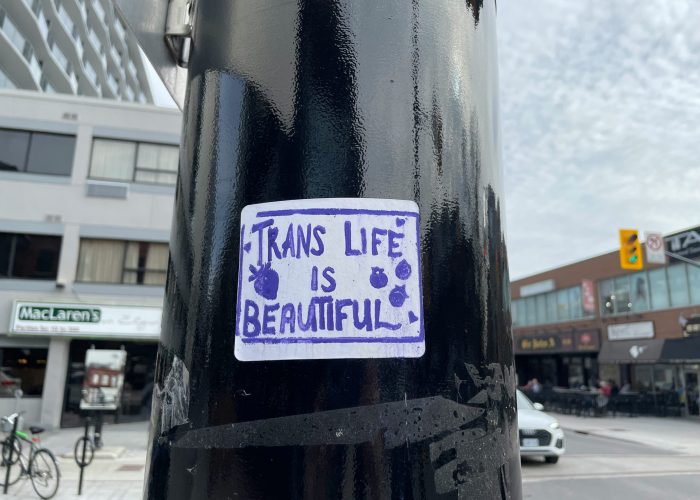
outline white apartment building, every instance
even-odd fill
[[[153,102],[143,61],[136,41],[115,14],[111,0],[0,0],[0,88],[11,88],[108,98],[142,103]]]
[[[177,171],[181,116],[178,110],[92,98],[17,90],[0,90],[0,367],[0,414],[5,415],[15,411],[14,389],[21,387],[25,395],[20,403],[27,422],[51,427],[79,425],[79,401],[84,372],[85,351],[93,344],[96,348],[123,348],[128,352],[122,406],[113,417],[121,421],[146,418],[160,327],[161,308],[168,258],[168,246]]]

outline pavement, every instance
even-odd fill
[[[69,499],[108,500],[132,500],[142,498],[142,494],[148,441],[148,422],[138,422],[136,423],[103,425],[103,448],[96,453],[93,462],[84,470],[84,476],[82,496],[77,496],[79,474],[80,470],[73,458],[73,449],[78,438],[83,435],[83,428],[65,429],[41,434],[42,446],[51,450],[57,458],[61,475],[58,491],[54,499],[60,500]],[[38,499],[28,479],[22,479],[10,488],[6,497],[20,499]]]
[[[700,453],[700,420],[696,417],[692,418],[656,417],[580,417],[571,415],[551,414],[557,418],[563,428],[571,430],[581,434],[587,434],[644,444],[648,446],[681,452]]]
[[[599,497],[641,500],[662,498],[697,499],[700,488],[700,419],[641,417],[591,418],[554,414],[564,429],[567,452],[555,466],[536,459],[523,460],[523,498],[528,499],[587,499]],[[128,500],[141,498],[146,463],[148,422],[123,424],[105,424],[103,428],[104,447],[85,470],[82,496],[77,495],[79,469],[73,459],[73,450],[76,442],[83,432],[83,428],[67,429],[42,434],[42,445],[54,452],[59,462],[61,477],[59,489],[55,499]],[[38,499],[29,481],[24,479],[10,487],[7,498]]]
[[[546,464],[540,459],[522,459],[523,498],[543,500],[606,498],[637,500],[655,500],[660,498],[687,499],[697,499],[700,488],[700,421],[695,419],[642,417],[590,418],[553,414],[564,428],[566,452],[557,465]]]

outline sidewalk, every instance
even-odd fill
[[[51,450],[57,458],[61,474],[59,489],[54,499],[61,500],[68,499],[105,500],[129,500],[142,498],[142,490],[144,477],[148,437],[148,421],[138,423],[103,425],[104,448],[96,453],[93,462],[85,469],[82,496],[77,495],[79,473],[80,471],[73,458],[73,449],[78,438],[83,435],[83,428],[65,429],[41,434],[43,446]],[[10,498],[26,500],[38,498],[29,480],[22,479],[16,484],[10,487],[6,498]],[[3,498],[1,487],[0,498]]]
[[[700,420],[691,418],[659,417],[581,417],[556,413],[552,413],[564,429],[579,432],[605,437],[630,441],[680,453],[697,454],[700,450]]]

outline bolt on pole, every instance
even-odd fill
[[[496,1],[258,0],[254,2],[199,0],[195,4],[178,182],[161,339],[157,363],[145,498],[306,498],[521,498],[521,489],[508,274],[503,229],[502,181],[497,104]]]

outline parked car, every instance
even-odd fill
[[[520,451],[521,456],[543,456],[546,462],[554,465],[565,451],[564,444],[564,434],[557,420],[543,411],[544,407],[539,403],[533,403],[521,391],[517,389],[517,404]]]
[[[13,376],[13,375],[10,369],[6,367],[0,367],[0,394],[4,397],[15,397],[15,390],[21,389],[21,379]]]

